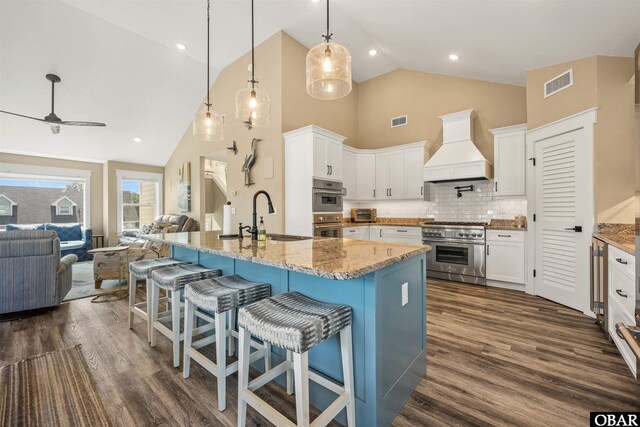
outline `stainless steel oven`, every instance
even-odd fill
[[[472,226],[449,226],[431,225],[423,228],[423,243],[431,245],[432,249],[427,255],[427,276],[449,280],[482,285],[486,284],[485,240],[483,227]]]
[[[343,186],[341,182],[331,181],[326,180],[314,179],[313,182],[312,196],[313,204],[312,208],[314,213],[328,213],[343,212]]]
[[[314,214],[313,233],[314,237],[320,237],[343,238],[343,231],[342,222],[343,218],[341,213],[328,213],[326,214]]]

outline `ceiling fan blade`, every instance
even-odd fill
[[[106,124],[98,122],[77,121],[62,121],[60,122],[55,123],[58,124],[62,125],[79,126],[98,126],[102,127],[106,126]]]
[[[39,118],[28,116],[20,114],[2,110],[0,110],[0,113],[3,113],[12,115],[20,117],[26,118],[43,122],[47,122],[46,120]]]

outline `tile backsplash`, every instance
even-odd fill
[[[419,200],[360,201],[344,201],[344,217],[350,216],[350,209],[355,207],[376,208],[378,216],[383,217],[412,218],[417,217],[434,218],[438,221],[454,221],[487,222],[493,219],[513,219],[517,214],[527,215],[527,202],[525,197],[497,197],[493,190],[494,180],[487,181],[471,181],[430,184],[431,198],[430,202]],[[474,192],[463,192],[461,198],[457,198],[457,192],[454,186],[474,185]]]

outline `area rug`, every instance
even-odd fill
[[[95,285],[93,271],[93,261],[86,261],[73,264],[72,271],[72,287],[65,297],[63,301],[68,301],[100,295],[113,293],[114,291],[128,289],[127,281],[120,282],[117,280],[104,280],[100,289],[95,289]]]
[[[111,426],[110,422],[103,402],[88,371],[79,345],[40,355],[0,368],[0,419],[3,425],[12,426]]]

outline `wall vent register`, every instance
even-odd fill
[[[573,69],[570,69],[560,75],[555,77],[544,84],[544,97],[546,98],[559,92],[573,85]]]
[[[408,122],[408,118],[407,114],[402,116],[396,117],[391,119],[391,128],[393,128],[406,125]]]

